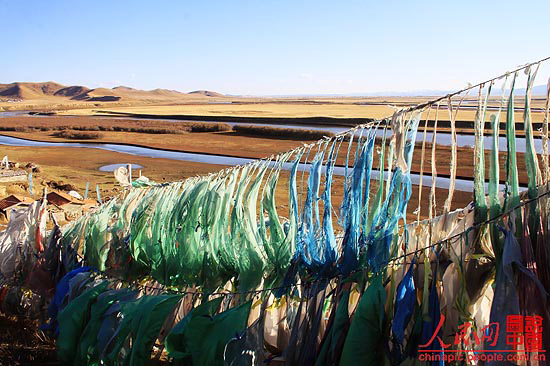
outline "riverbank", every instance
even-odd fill
[[[113,196],[120,192],[120,187],[114,178],[112,172],[99,171],[99,167],[116,162],[134,163],[143,166],[142,173],[157,182],[167,182],[181,180],[189,177],[207,174],[227,167],[222,165],[194,163],[167,159],[148,158],[109,151],[94,149],[57,147],[23,147],[1,146],[2,153],[9,156],[10,160],[22,163],[31,162],[40,165],[41,171],[33,174],[34,191],[39,193],[41,188],[46,186],[46,182],[51,181],[69,183],[76,187],[79,193],[83,194],[87,182],[90,182],[91,191],[90,195],[95,197],[95,186],[99,185],[103,197]],[[28,187],[28,183],[21,186]]]
[[[56,147],[43,147],[37,148],[2,146],[2,152],[9,156],[11,160],[22,163],[27,162],[33,162],[41,166],[41,172],[33,174],[34,188],[35,194],[38,194],[48,181],[55,181],[61,183],[69,183],[77,188],[78,192],[83,193],[86,187],[86,182],[90,182],[90,196],[95,198],[95,186],[99,185],[102,198],[119,195],[122,190],[114,178],[112,172],[99,171],[99,167],[114,162],[127,162],[141,165],[143,174],[155,182],[164,182],[179,181],[187,178],[216,172],[229,166],[165,159],[149,158],[96,149]],[[288,214],[288,183],[289,175],[288,171],[281,171],[276,193],[276,201],[279,214],[284,216]],[[339,205],[343,196],[343,177],[335,175],[332,195],[335,208]],[[454,197],[453,208],[465,207],[472,200],[472,193],[457,191]],[[417,217],[412,213],[418,205],[418,186],[414,184],[409,209],[408,218]],[[447,193],[446,189],[436,188],[437,212],[440,212]],[[422,198],[427,199],[429,192],[429,187],[424,183]],[[427,205],[422,205],[421,217],[427,218]],[[28,188],[28,184],[22,184],[22,189]],[[301,181],[301,173],[298,179]]]
[[[17,131],[2,131],[1,135],[36,141],[55,143],[102,144],[113,144],[132,147],[141,147],[160,151],[146,156],[168,157],[169,153],[163,156],[162,152],[203,154],[215,157],[226,157],[252,159],[262,158],[299,147],[317,140],[294,140],[291,135],[288,139],[266,138],[238,135],[231,132],[216,132],[177,134],[148,134],[135,132],[101,131],[101,136],[90,140],[82,140],[52,136],[52,131],[28,130],[23,132]],[[457,178],[473,180],[473,152],[474,136],[459,136],[457,174]],[[438,133],[437,137],[436,156],[437,172],[439,176],[446,177],[450,176],[449,164],[451,160],[450,135]],[[517,141],[520,184],[526,184],[528,180],[526,173],[524,156],[525,146],[525,141],[518,137]],[[501,151],[499,155],[500,176],[502,183],[506,173],[505,168],[506,164],[505,139],[501,137]],[[429,167],[431,163],[431,132],[427,137],[424,167]],[[347,146],[347,142],[339,152],[336,164],[342,166],[346,163]],[[490,138],[486,137],[488,144],[485,151],[486,171],[486,177],[489,173],[490,149]],[[421,161],[414,159],[410,171],[418,174],[421,170]],[[417,135],[416,149],[421,149],[423,135],[421,131]],[[129,149],[121,149],[122,152],[138,154]],[[378,159],[374,158],[373,168],[378,168]],[[88,123],[94,123],[94,118],[87,118]],[[120,163],[121,159],[107,162],[108,163]],[[71,160],[64,163],[71,166]],[[50,117],[39,119],[47,121]],[[536,143],[540,145],[540,140]]]
[[[55,116],[39,117],[18,116],[0,118],[0,127],[19,127],[19,131],[2,131],[3,135],[30,140],[61,143],[100,144],[116,144],[122,146],[153,149],[160,154],[156,157],[139,156],[128,149],[117,152],[80,147],[51,146],[47,147],[2,147],[12,160],[36,162],[45,168],[44,172],[33,177],[38,184],[51,180],[62,181],[74,184],[82,192],[89,181],[93,189],[98,183],[103,197],[115,195],[121,190],[115,183],[111,173],[99,172],[101,166],[119,163],[133,163],[143,166],[143,174],[157,182],[182,180],[188,177],[215,172],[227,166],[240,163],[217,164],[212,159],[219,157],[229,157],[251,159],[261,158],[302,146],[315,140],[305,140],[291,136],[285,139],[238,135],[231,131],[206,132],[144,133],[144,129],[176,129],[188,127],[185,121],[177,121],[139,119],[123,116],[109,118],[93,116]],[[459,136],[457,178],[471,182],[474,162],[471,145],[474,138],[470,136]],[[436,145],[437,173],[442,185],[450,175],[451,152],[448,145],[449,135],[438,130],[438,143],[443,145]],[[97,130],[101,133],[91,140],[76,140],[71,137],[55,136],[53,132],[68,127],[80,130]],[[193,161],[180,161],[164,157],[163,152],[204,154],[213,157],[208,163]],[[428,134],[423,169],[424,177],[428,176],[431,163],[431,134]],[[454,208],[465,207],[471,200],[471,192],[455,193]],[[284,181],[288,175],[283,172],[277,201],[285,205],[288,193]],[[523,154],[518,152],[520,183],[527,184],[527,179]],[[336,165],[344,166],[347,150],[347,142],[338,153]],[[506,154],[501,152],[499,164],[502,183],[505,176]],[[411,173],[418,175],[423,167],[419,158],[412,162]],[[443,201],[446,197],[446,186],[437,189],[438,200]],[[422,125],[417,137],[416,149],[421,149]],[[488,177],[490,150],[486,150],[486,175]],[[378,157],[376,153],[372,169],[378,169]],[[423,198],[428,197],[429,190],[424,189]],[[336,201],[342,195],[343,191],[334,196]],[[413,192],[412,203],[418,194]],[[190,122],[195,125],[207,122]]]

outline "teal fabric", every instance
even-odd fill
[[[109,282],[105,281],[95,286],[87,289],[79,296],[72,301],[58,314],[59,330],[59,336],[57,340],[58,356],[60,363],[68,365],[72,364],[76,357],[80,339],[88,321],[90,309],[93,303],[100,294],[106,290]]]
[[[386,300],[386,293],[382,284],[381,276],[374,277],[365,292],[362,296],[352,319],[351,325],[345,341],[340,362],[340,366],[372,365],[383,365],[386,359],[385,352],[386,350],[385,345],[386,335],[384,331],[386,319],[384,307]]]
[[[110,352],[106,356],[104,361],[119,365],[148,365],[150,362],[150,356],[153,344],[169,312],[171,312],[182,295],[159,295],[157,296],[144,296],[132,302],[127,303],[124,307],[121,308],[122,319],[118,330],[110,348]],[[130,336],[132,340],[132,346],[129,354],[121,353],[124,345],[128,340]]]
[[[192,310],[181,322],[177,324],[167,338],[166,343],[168,354],[176,360],[178,365],[213,366],[224,366],[224,347],[233,337],[246,329],[251,305],[250,301],[221,313],[215,314],[221,300],[221,298],[204,304]]]

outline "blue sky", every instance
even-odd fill
[[[549,1],[469,1],[328,1],[268,0],[246,1],[123,1],[26,1],[0,0],[0,22],[2,29],[0,68],[0,82],[53,80],[68,85],[78,84],[92,87],[124,85],[144,89],[165,88],[186,91],[206,89],[232,94],[266,95],[351,93],[432,89],[453,89],[494,76],[518,65],[550,55]]]

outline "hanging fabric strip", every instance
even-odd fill
[[[498,196],[499,190],[500,174],[499,151],[500,121],[500,117],[505,101],[505,92],[508,78],[507,74],[502,86],[501,91],[501,99],[498,110],[496,114],[492,114],[490,118],[492,127],[492,145],[490,165],[489,199],[490,201],[490,218],[493,219],[501,212],[500,207],[500,200]]]
[[[375,137],[375,133],[369,130],[366,140],[361,145],[361,151],[354,163],[351,185],[349,186],[350,192],[348,196],[349,201],[346,205],[349,211],[345,213],[348,217],[345,219],[344,236],[342,244],[342,253],[343,259],[339,270],[346,275],[357,268],[358,264],[358,258],[360,245],[361,233],[362,189],[362,185],[365,178],[365,173],[371,169],[366,167],[372,164],[372,153]]]
[[[429,210],[428,215],[430,222],[435,215],[436,205],[436,185],[437,175],[436,154],[437,134],[438,116],[440,105],[438,101],[436,108],[431,144],[431,185],[429,197]],[[430,240],[431,243],[431,237]]]
[[[399,205],[399,216],[392,218],[392,225],[395,225],[395,229],[397,229],[399,220],[403,218],[404,238],[404,248],[407,249],[408,239],[408,229],[406,222],[407,206],[412,193],[412,184],[410,175],[412,164],[413,155],[416,144],[417,135],[419,123],[422,115],[422,110],[411,112],[411,116],[407,125],[407,132],[404,149],[404,155],[406,163],[406,170],[404,173],[404,177],[402,185],[400,188]]]
[[[364,157],[363,166],[364,173],[363,174],[363,181],[365,186],[360,188],[362,193],[361,212],[361,231],[363,236],[366,237],[370,228],[368,219],[369,215],[369,203],[371,180],[371,176],[373,161],[374,150],[374,146],[376,139],[377,126],[371,133],[366,143],[366,152]]]
[[[397,288],[395,303],[395,313],[392,325],[392,331],[396,345],[400,350],[404,343],[405,336],[404,334],[413,313],[416,301],[416,290],[413,275],[413,271],[415,264],[415,259],[413,259],[405,275]]]
[[[385,124],[383,136],[381,142],[381,147],[378,151],[379,157],[378,173],[379,171],[378,186],[377,193],[375,197],[372,202],[369,212],[367,226],[370,227],[372,226],[372,222],[374,218],[378,213],[380,209],[384,194],[384,178],[385,172],[384,168],[385,164],[385,157],[387,137],[387,127]]]
[[[392,141],[394,141],[395,150],[396,156],[396,167],[400,169],[402,173],[407,170],[407,166],[405,158],[405,144],[406,140],[405,121],[405,117],[401,111],[399,111],[394,113],[391,121],[392,135]]]
[[[33,182],[32,171],[31,171],[28,176],[29,186],[29,192],[31,196],[35,195],[33,193]]]
[[[505,92],[508,78],[507,74],[502,86],[501,91],[501,100],[497,114],[492,114],[490,118],[492,126],[492,145],[490,163],[489,196],[489,218],[494,219],[502,213],[501,208],[499,194],[500,171],[499,154],[500,117],[505,101]],[[499,231],[497,226],[498,222],[493,222],[490,226],[491,243],[493,251],[495,255],[497,264],[500,260],[502,249],[501,247]]]
[[[427,131],[428,123],[431,110],[431,104],[428,108],[427,114],[425,120],[423,134],[422,146],[420,162],[420,174],[418,192],[418,205],[415,211],[417,212],[417,221],[420,221],[421,213],[421,204],[423,185],[424,166],[425,154]]]
[[[453,108],[452,101],[451,97],[447,97],[447,107],[449,114],[450,123],[451,129],[451,152],[450,171],[450,175],[448,195],[445,201],[443,206],[443,210],[444,214],[450,211],[452,200],[454,194],[456,178],[457,158],[456,128],[456,124],[455,120],[457,114],[453,115]],[[460,107],[461,106],[457,106],[457,113]],[[434,129],[434,135],[435,133],[435,127]]]
[[[528,78],[525,99],[524,113],[523,117],[524,121],[524,127],[526,146],[525,158],[526,160],[526,166],[529,178],[529,198],[535,198],[537,194],[537,187],[541,182],[541,175],[536,152],[533,134],[533,129],[531,117],[531,111],[530,107],[531,103],[531,91],[540,65],[539,63],[533,73],[529,67],[528,70]]]
[[[392,132],[392,136],[390,139],[389,146],[389,150],[387,160],[387,173],[385,191],[385,196],[387,197],[390,189],[391,187],[391,182],[393,171],[394,158],[395,148],[395,141],[393,137],[393,129]]]
[[[408,166],[410,166],[416,139],[416,135],[421,114],[420,112],[416,112],[407,123],[407,130],[405,134],[405,125],[401,129],[402,133],[397,139],[396,146],[401,146],[402,153],[397,152],[401,159],[401,163],[397,165],[391,179],[391,185],[388,193],[380,211],[373,221],[367,240],[367,261],[375,273],[385,265],[394,251],[390,249],[394,243],[393,240],[397,232],[399,220],[403,220],[405,249],[408,241],[408,230],[406,226],[406,208],[411,195],[412,186]],[[401,118],[401,122],[394,122],[402,125],[403,121]],[[401,171],[401,165],[405,170]]]
[[[304,183],[304,179],[307,169],[306,169],[308,162],[309,156],[313,147],[313,143],[309,145],[305,145],[305,150],[307,150],[303,163],[303,167],[301,176],[300,181],[300,185],[299,189],[300,189],[298,197],[298,207],[302,207],[302,202],[304,194],[304,190],[306,186]]]
[[[283,278],[289,263],[291,254],[290,250],[293,245],[288,239],[295,237],[295,222],[293,210],[289,208],[289,220],[283,224],[279,219],[275,200],[276,186],[278,181],[281,166],[290,158],[290,154],[286,154],[280,158],[272,172],[272,176],[267,179],[260,203],[259,233],[262,238],[264,250],[270,265],[269,272],[273,271],[273,277],[267,281],[269,286],[279,285]],[[266,221],[263,215],[264,209],[267,213],[267,218],[269,230],[269,238],[267,235]],[[289,196],[289,203],[291,199]]]
[[[349,205],[349,196],[350,192],[349,185],[350,179],[348,179],[349,175],[348,170],[349,172],[349,166],[350,162],[349,160],[351,149],[356,131],[355,129],[352,129],[349,134],[345,136],[349,139],[344,169],[344,189],[342,203],[339,212],[339,220],[338,222],[341,227],[346,227],[347,212],[349,208],[348,203]]]
[[[340,366],[371,365],[383,365],[386,357],[385,352],[385,337],[386,317],[384,306],[386,299],[386,293],[382,284],[382,276],[379,275],[372,279],[367,289],[362,295],[354,315],[344,344],[340,361]]]
[[[507,174],[507,178],[505,200],[505,209],[507,212],[510,208],[515,207],[519,204],[519,187],[517,163],[516,150],[516,141],[514,107],[514,90],[517,77],[517,71],[513,78],[508,99],[507,112],[506,136],[507,142],[507,162],[506,166]],[[521,220],[519,223],[519,227],[515,227],[518,231],[521,226]]]
[[[450,97],[447,98],[447,106],[449,113],[449,117],[451,128],[451,152],[450,173],[450,177],[448,195],[444,203],[443,212],[447,213],[450,211],[454,194],[456,182],[457,156],[457,143],[456,124],[456,120],[462,104],[469,92],[468,89],[462,96],[458,105],[456,109],[453,114],[452,98]]]
[[[533,73],[531,67],[527,68],[528,78],[525,98],[524,113],[523,117],[524,121],[524,127],[526,146],[525,158],[528,177],[528,192],[529,198],[534,199],[538,196],[538,187],[542,182],[541,172],[539,167],[533,134],[534,134],[531,115],[531,98],[532,88],[538,72],[540,64],[537,64]],[[538,206],[534,204],[529,207],[530,211],[528,223],[532,243],[536,243],[537,241],[538,226],[540,222],[540,210]]]
[[[321,175],[321,171],[324,154],[324,150],[317,152],[311,164],[307,188],[306,198],[302,213],[302,221],[298,229],[297,241],[303,248],[302,259],[307,266],[317,266],[321,265],[321,260],[319,256],[319,251],[317,245],[317,235],[320,231],[320,224],[318,202]]]
[[[491,93],[492,83],[489,83],[484,100],[482,97],[485,86],[483,83],[479,88],[478,99],[478,111],[477,109],[474,125],[475,140],[474,157],[474,199],[476,212],[475,217],[476,222],[481,222],[486,220],[487,216],[487,206],[485,188],[485,138],[484,134],[485,128],[485,118],[488,101]]]
[[[407,132],[405,144],[404,149],[404,155],[406,166],[404,172],[410,175],[412,164],[413,153],[416,145],[416,138],[419,124],[423,111],[421,110],[412,113],[407,126]]]
[[[96,185],[97,201],[101,204],[103,203],[101,199],[100,191],[99,186],[100,185]]]
[[[325,170],[325,187],[323,195],[323,202],[324,204],[322,234],[323,241],[322,246],[322,254],[323,268],[321,271],[321,275],[327,275],[331,276],[335,273],[333,271],[337,258],[337,248],[332,219],[332,207],[331,195],[334,167],[335,162],[338,151],[335,149],[338,142],[336,138],[332,143]]]
[[[550,170],[549,163],[550,165],[549,156],[548,144],[549,136],[549,128],[548,126],[550,122],[549,120],[550,110],[550,79],[549,77],[547,84],[545,108],[543,124],[542,137],[542,145],[543,149],[542,153],[543,165],[543,175],[544,179],[543,184],[549,185],[550,181]]]
[[[449,116],[451,128],[451,150],[450,173],[450,177],[448,195],[443,207],[444,214],[450,211],[451,206],[455,188],[456,176],[457,160],[456,125],[455,118],[456,114],[453,116],[453,109],[451,96],[447,98],[447,108],[449,112]],[[457,113],[460,107],[461,106],[457,106]]]
[[[263,253],[260,240],[257,235],[257,216],[256,211],[257,199],[261,183],[266,172],[267,164],[264,162],[258,166],[258,171],[255,178],[250,185],[250,187],[243,198],[242,213],[240,221],[240,231],[237,236],[241,242],[241,251],[238,263],[239,271],[239,286],[241,291],[247,291],[256,288],[261,283],[264,270],[264,263],[265,253]]]

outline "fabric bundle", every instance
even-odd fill
[[[505,323],[512,314],[538,318],[543,329],[550,329],[548,305],[550,286],[548,167],[539,165],[531,113],[531,92],[539,66],[526,68],[527,80],[524,109],[525,153],[520,156],[516,149],[514,92],[518,73],[505,76],[498,108],[490,105],[494,80],[478,87],[477,110],[473,128],[473,201],[469,206],[452,211],[458,169],[457,114],[465,95],[454,110],[452,95],[447,97],[452,145],[448,195],[440,211],[436,204],[436,133],[441,99],[437,101],[431,151],[431,177],[428,220],[420,220],[424,162],[420,163],[419,207],[409,210],[418,148],[425,157],[428,116],[424,124],[424,142],[417,146],[417,129],[429,104],[398,110],[391,118],[362,125],[333,137],[263,160],[179,182],[158,184],[125,180],[126,192],[62,228],[56,226],[47,234],[45,199],[15,213],[6,230],[0,234],[0,270],[5,286],[0,298],[2,309],[16,308],[26,287],[49,301],[49,322],[44,327],[57,339],[60,363],[75,365],[147,365],[154,356],[182,365],[412,365],[427,353],[435,358],[429,363],[442,365],[445,351],[479,353],[488,350],[537,354],[537,350],[507,348]],[[506,164],[501,175],[499,142],[500,128],[506,122]],[[486,120],[491,121],[491,144],[486,168]],[[495,322],[502,327],[490,338],[486,326]],[[541,332],[541,345],[550,349],[550,333]],[[525,161],[525,172],[517,170],[520,157]],[[548,133],[548,110],[542,128]],[[519,189],[522,180],[527,182],[527,191]],[[542,161],[548,162],[547,150]]]

